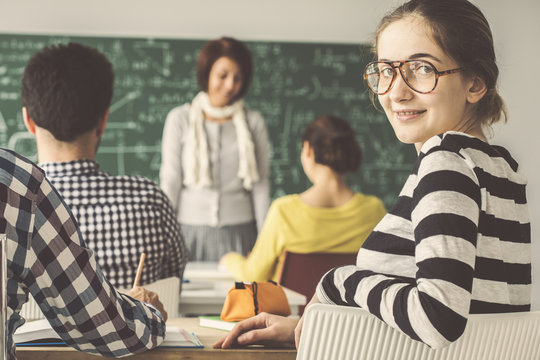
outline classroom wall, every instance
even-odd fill
[[[381,16],[390,8],[402,2],[393,0],[362,1],[358,0],[275,0],[271,1],[251,0],[234,0],[230,1],[212,0],[185,1],[179,0],[96,0],[89,2],[66,0],[37,1],[33,0],[0,1],[0,32],[9,33],[64,34],[78,35],[180,37],[187,38],[211,38],[223,35],[231,35],[241,39],[314,42],[368,42]],[[537,64],[540,58],[540,47],[538,41],[540,34],[540,23],[536,20],[540,13],[540,0],[499,1],[487,0],[473,0],[484,12],[492,26],[500,69],[500,89],[509,109],[508,125],[495,127],[494,142],[508,146],[529,177],[528,197],[530,206],[533,243],[533,309],[540,309],[540,242],[537,238],[537,230],[540,223],[540,168],[537,160],[539,125],[537,98],[540,73]],[[361,81],[361,74],[351,74]]]

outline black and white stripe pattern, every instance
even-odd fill
[[[480,140],[461,133],[448,132],[428,140],[423,146],[414,170],[408,179],[395,206],[376,227],[359,252],[357,265],[334,269],[324,276],[316,291],[321,302],[363,307],[390,325],[399,329],[411,337],[435,348],[443,347],[456,340],[463,333],[469,313],[530,311],[531,280],[530,225],[525,193],[526,179],[518,170],[518,165],[504,148],[490,145]]]
[[[81,231],[88,247],[95,252],[98,263],[113,286],[126,289],[132,286],[141,253],[146,252],[145,266],[141,278],[141,286],[166,277],[175,276],[182,278],[185,265],[187,261],[187,254],[181,232],[168,198],[155,183],[145,178],[133,176],[112,176],[105,172],[99,170],[99,164],[90,160],[76,160],[76,161],[41,164],[49,180],[61,194],[78,221]]]

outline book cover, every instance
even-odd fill
[[[200,324],[201,327],[206,327],[211,328],[228,331],[232,330],[234,326],[237,322],[233,322],[225,321],[221,320],[220,316],[199,316]]]
[[[61,338],[52,328],[47,319],[42,319],[37,321],[27,322],[16,330],[13,336],[13,340],[16,346],[66,346]],[[166,329],[165,339],[159,347],[172,348],[203,348],[203,345],[195,334],[190,334],[182,328],[173,326],[167,326]]]
[[[14,343],[18,345],[29,345],[56,344],[61,345],[63,342],[61,338],[52,328],[47,319],[41,319],[39,320],[27,322],[16,330],[13,336]]]
[[[165,339],[159,347],[168,348],[203,348],[203,345],[195,334],[186,332],[183,328],[177,327],[173,327],[167,326]]]

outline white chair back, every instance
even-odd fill
[[[404,334],[386,324],[365,310],[357,308],[329,305],[315,304],[307,309],[297,356],[297,360],[356,360],[360,359],[439,360],[447,359],[466,360],[491,360],[502,359],[521,360],[540,359],[540,311],[515,313],[470,315],[464,334],[455,342],[446,348],[435,350],[420,342],[413,340]]]

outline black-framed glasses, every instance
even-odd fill
[[[422,94],[426,94],[432,92],[436,88],[439,77],[456,73],[463,71],[463,67],[442,71],[438,71],[433,64],[425,60],[404,60],[402,61],[377,61],[371,62],[366,66],[363,77],[371,91],[378,95],[384,95],[390,91],[396,79],[398,69],[405,83],[414,91]]]

